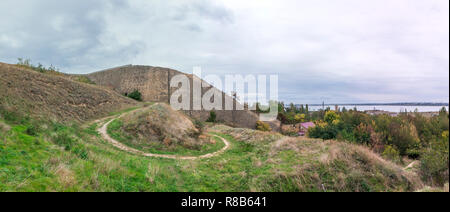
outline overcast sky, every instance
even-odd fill
[[[125,64],[137,64],[167,67],[190,73],[193,66],[201,66],[204,72],[222,74],[279,74],[280,99],[287,102],[308,103],[357,103],[380,102],[449,102],[449,0],[443,0],[227,0],[61,0],[0,0],[0,62],[15,63],[20,56],[47,65],[53,64],[68,73],[88,73]]]

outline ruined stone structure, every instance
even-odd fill
[[[170,80],[175,76],[179,74],[185,75],[189,78],[191,86],[191,99],[190,97],[191,108],[193,108],[193,76],[172,69],[147,66],[136,66],[128,65],[89,74],[86,76],[98,85],[104,86],[122,94],[127,94],[137,90],[141,93],[144,101],[155,102],[161,102],[170,103],[170,95],[179,88],[170,88]],[[258,117],[254,112],[246,110],[236,110],[237,106],[239,103],[229,96],[220,91],[222,94],[222,103],[224,108],[226,100],[227,99],[233,102],[233,110],[216,110],[217,120],[236,127],[255,128]],[[204,121],[208,119],[210,115],[210,111],[202,110],[190,110],[184,112],[193,118]],[[217,89],[213,87],[202,88],[202,95],[211,89]],[[203,81],[201,83],[207,83]]]

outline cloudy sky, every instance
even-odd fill
[[[0,0],[0,62],[15,63],[20,56],[47,65],[53,64],[68,73],[86,73],[127,64],[137,64],[168,67],[191,73],[193,66],[201,66],[204,72],[220,74],[279,74],[280,99],[288,102],[307,103],[356,103],[379,102],[449,102],[449,0],[441,0],[272,0],[72,0]]]

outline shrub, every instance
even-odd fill
[[[133,92],[127,95],[128,97],[133,99],[137,101],[142,101],[142,95],[138,90],[134,90]]]
[[[95,82],[91,81],[88,77],[84,76],[78,76],[75,78],[75,82],[76,81],[83,83],[95,85]]]
[[[198,120],[195,120],[194,123],[195,127],[199,130],[202,131],[203,130],[205,126],[203,122]]]
[[[14,111],[8,110],[2,107],[2,105],[0,105],[0,117],[2,117],[5,121],[13,123],[20,123],[22,118],[22,115]]]
[[[420,147],[420,140],[418,136],[417,131],[414,125],[408,122],[404,121],[398,126],[392,125],[391,128],[390,138],[391,138],[390,144],[394,145],[400,152],[401,155],[407,155],[411,157],[418,157],[417,152],[418,154],[418,150]]]
[[[330,124],[336,123],[340,120],[340,116],[334,111],[330,111],[332,110],[328,111],[327,111],[324,117],[324,121],[325,121]]]
[[[83,160],[87,160],[89,157],[88,151],[80,145],[78,146],[73,149],[73,153],[75,153],[79,158]]]
[[[401,160],[400,154],[398,150],[394,147],[390,145],[387,145],[385,148],[385,149],[382,154],[383,157],[395,162],[400,162]]]
[[[297,123],[301,123],[305,121],[305,119],[306,115],[304,114],[297,114],[297,116],[296,114],[294,118],[296,122]]]
[[[315,127],[309,128],[308,131],[308,136],[311,138],[320,138],[325,140],[336,139],[339,132],[338,128],[337,126],[333,124],[329,124],[326,122],[318,122]]]
[[[256,129],[260,131],[272,131],[272,130],[269,124],[261,121],[257,121],[256,125]]]
[[[339,132],[337,136],[337,139],[341,141],[349,141],[353,142],[357,140],[356,139],[355,136],[353,132],[349,132],[348,130],[343,130]]]
[[[39,127],[33,124],[29,126],[28,126],[25,132],[27,134],[31,136],[36,136],[40,130]]]
[[[421,156],[420,170],[424,180],[434,185],[442,185],[449,180],[449,149],[448,130],[447,134],[443,134],[442,138],[434,141],[431,146],[424,151]]]
[[[53,139],[54,142],[58,145],[64,147],[65,150],[67,151],[71,150],[73,146],[74,146],[76,142],[69,134],[70,133],[64,132],[59,132]]]
[[[354,129],[354,135],[356,139],[357,142],[360,143],[366,144],[370,143],[371,135],[371,134],[373,131],[372,127],[363,123],[362,122],[359,126]]]
[[[199,130],[198,131],[197,133],[194,133],[194,137],[198,138],[203,132],[204,131],[204,127],[205,127],[204,123],[198,120],[195,120],[194,123],[195,127]]]
[[[215,111],[211,111],[210,114],[209,118],[205,121],[215,123],[216,121],[217,116]]]
[[[18,58],[18,62],[17,65],[24,67],[29,68],[32,70],[42,73],[58,75],[63,75],[57,68],[52,65],[51,64],[48,68],[43,65],[40,63],[37,64],[39,65],[33,65],[30,59],[26,59]]]

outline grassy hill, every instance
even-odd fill
[[[277,134],[217,125],[209,126],[204,133],[221,136],[229,141],[231,148],[216,157],[194,160],[179,160],[145,157],[117,149],[98,134],[97,129],[112,118],[92,121],[110,115],[118,116],[123,113],[134,114],[138,118],[140,113],[132,113],[137,107],[135,102],[109,90],[85,83],[77,82],[65,77],[42,74],[13,65],[0,64],[0,151],[0,191],[237,191],[403,191],[414,191],[424,187],[415,172],[407,170],[383,159],[365,147],[341,142],[312,139],[290,138]],[[156,107],[163,113],[169,113],[167,117],[172,117],[173,112],[162,107]],[[122,120],[127,126],[132,123],[126,118]],[[118,136],[126,135],[118,131]]]
[[[364,147],[332,141],[287,138],[279,134],[267,133],[246,129],[237,129],[219,125],[209,128],[208,132],[224,137],[231,143],[231,148],[219,156],[207,159],[191,160],[177,160],[145,157],[118,150],[100,136],[96,130],[101,124],[97,122],[81,127],[77,125],[65,126],[53,126],[35,135],[30,135],[25,125],[6,125],[0,133],[0,191],[314,191],[319,192],[328,191],[413,191],[422,187],[420,180],[416,174],[384,160]]]
[[[68,123],[76,121],[81,122],[104,116],[112,112],[136,105],[136,102],[113,91],[86,83],[71,80],[73,77],[60,74],[46,74],[35,71],[23,66],[0,63],[0,113],[5,119],[22,116],[32,116],[33,119],[41,119]]]

